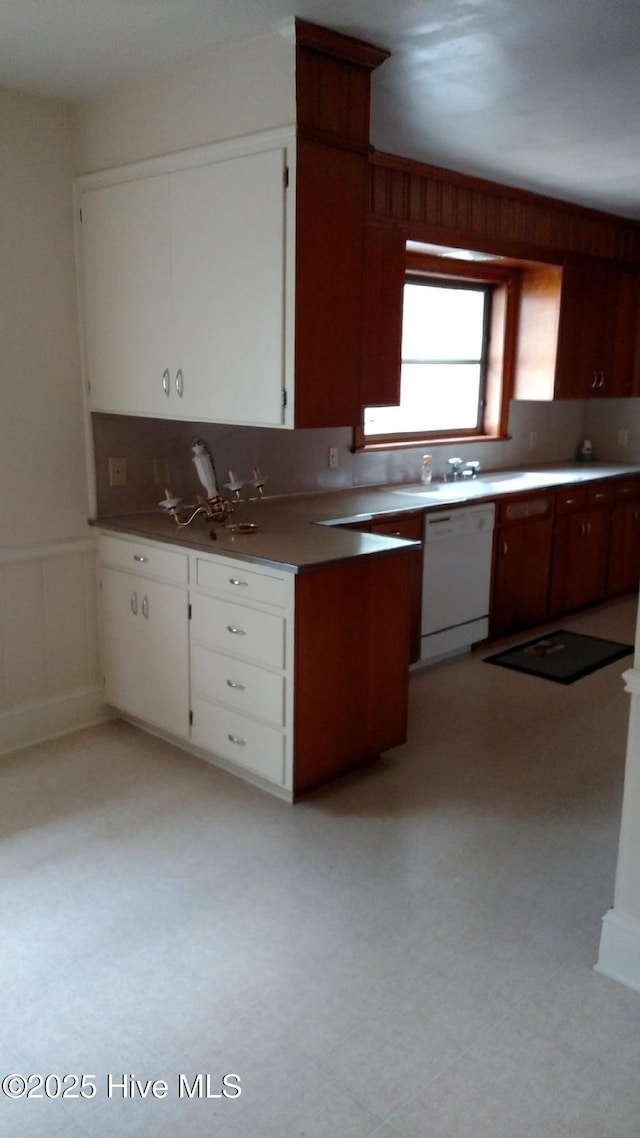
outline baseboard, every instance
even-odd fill
[[[603,917],[599,959],[595,967],[596,971],[635,990],[640,992],[640,920],[613,908]]]
[[[113,712],[105,704],[102,684],[89,687],[22,705],[0,713],[0,755],[43,741],[113,718]]]

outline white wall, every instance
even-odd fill
[[[83,103],[76,108],[76,173],[85,173],[295,123],[295,48],[292,42],[275,32],[228,45],[186,64],[174,67],[131,86]]]
[[[95,649],[95,604],[93,539],[87,525],[88,510],[82,390],[80,377],[72,215],[72,124],[68,106],[0,88],[0,320],[2,351],[0,357],[0,714],[0,750],[74,727],[95,718],[101,708]]]
[[[71,198],[72,138],[69,109],[63,104],[0,89],[0,228],[2,253],[0,259],[0,324],[2,328],[0,445],[0,486],[2,490],[0,550],[86,536],[87,503],[81,382],[80,378]]]

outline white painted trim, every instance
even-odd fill
[[[595,971],[640,992],[640,919],[615,909],[611,909],[603,918],[599,958],[595,966]]]
[[[625,683],[625,691],[632,695],[640,695],[640,671],[634,667],[625,671],[622,677]]]
[[[253,134],[225,140],[178,152],[141,160],[81,176],[75,180],[76,193],[119,183],[173,172],[262,151],[266,149],[293,146],[296,138],[295,124],[273,128]]]
[[[0,712],[0,755],[57,737],[79,729],[103,722],[113,717],[113,712],[104,703],[102,684],[88,687],[32,702]]]
[[[7,564],[22,561],[27,561],[31,562],[58,556],[67,556],[74,553],[90,553],[95,552],[97,545],[97,534],[84,539],[78,539],[40,546],[24,547],[13,549],[0,550],[0,564]]]

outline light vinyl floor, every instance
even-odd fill
[[[0,1075],[87,1076],[84,1098],[72,1081],[29,1084],[36,1097],[0,1097],[0,1134],[5,1138],[452,1138],[640,1138],[640,995],[595,974],[602,915],[612,906],[629,702],[621,678],[630,657],[566,687],[487,665],[476,652],[411,676],[409,741],[366,771],[335,784],[292,807],[118,720],[0,759]],[[566,627],[632,643],[636,608],[632,598],[559,623]],[[240,1097],[220,1097],[222,1077],[233,1073],[242,1079]]]

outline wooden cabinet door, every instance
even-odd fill
[[[189,733],[189,673],[187,595],[184,589],[109,567],[102,567],[101,574],[102,661],[104,670],[106,701],[124,712],[185,739]]]
[[[591,258],[571,258],[563,270],[562,293],[556,365],[556,398],[593,398],[625,396],[630,394],[632,377],[636,283],[635,272],[613,263]]]
[[[285,288],[285,149],[277,147],[257,153],[247,154],[176,172],[170,176],[172,286],[175,367],[181,372],[179,399],[172,400],[172,416],[186,419],[277,426],[283,423]]]
[[[554,538],[550,609],[551,615],[558,615],[601,600],[606,594],[608,560],[610,511],[606,507],[578,511],[557,517]]]
[[[361,400],[364,407],[397,405],[400,401],[403,295],[405,275],[405,233],[401,228],[370,221],[365,228],[365,248],[361,358],[362,378]]]
[[[551,516],[508,526],[500,527],[496,532],[491,627],[492,636],[500,636],[529,627],[544,620],[547,614],[553,525]]]
[[[629,501],[620,501],[613,506],[612,514],[610,544],[608,566],[607,589],[608,595],[614,595],[637,588],[640,577],[640,498]]]
[[[171,348],[172,342],[168,178],[163,175],[83,191],[81,202],[81,224],[84,335],[87,376],[90,387],[90,406],[97,411],[147,415],[170,415],[170,382],[165,374],[172,364]]]

